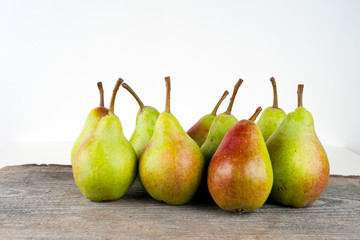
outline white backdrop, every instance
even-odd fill
[[[182,1],[0,1],[0,70],[1,92],[0,97],[1,127],[0,150],[6,150],[12,143],[31,142],[71,142],[76,139],[90,109],[98,105],[99,99],[96,81],[104,81],[105,99],[108,105],[111,92],[117,78],[122,77],[138,94],[145,103],[164,111],[165,89],[164,77],[170,75],[172,80],[172,111],[186,130],[203,115],[210,112],[225,89],[231,91],[238,78],[244,78],[232,111],[238,119],[249,118],[257,106],[266,107],[272,105],[272,91],[269,79],[273,75],[277,80],[280,107],[287,112],[294,110],[297,102],[296,89],[298,83],[304,83],[304,105],[313,115],[318,136],[325,146],[347,147],[360,154],[359,136],[360,100],[360,1]],[[137,104],[124,89],[120,89],[116,103],[116,112],[122,121],[125,134],[129,138],[135,126],[135,116],[138,110]],[[63,151],[70,155],[71,144],[65,144]],[[225,111],[227,99],[219,111]],[[31,157],[23,162],[35,162]],[[68,164],[69,158],[61,161]]]

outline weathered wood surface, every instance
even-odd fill
[[[232,239],[267,239],[271,238],[298,239],[360,239],[360,176],[351,177],[331,176],[329,184],[324,194],[315,204],[310,207],[298,209],[280,206],[273,203],[267,203],[260,209],[254,213],[248,214],[235,214],[223,211],[210,200],[199,196],[186,205],[178,206],[171,206],[151,199],[136,182],[127,194],[117,201],[100,203],[87,200],[79,191],[73,178],[70,166],[52,165],[24,165],[7,167],[0,169],[0,239],[217,239],[221,238]]]

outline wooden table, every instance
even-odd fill
[[[73,178],[71,167],[62,165],[23,165],[0,168],[0,239],[142,239],[217,239],[221,238],[232,239],[265,239],[274,238],[297,239],[360,239],[360,176],[345,177],[341,176],[331,176],[328,187],[320,199],[310,207],[298,209],[280,206],[273,203],[267,203],[256,212],[249,214],[235,214],[224,211],[217,207],[213,201],[204,195],[199,195],[188,204],[180,206],[171,206],[152,199],[136,182],[127,194],[117,201],[99,203],[90,201],[83,196],[78,189]]]

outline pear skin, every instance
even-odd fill
[[[152,138],[149,143],[145,148],[141,156],[139,164],[139,172],[141,181],[145,189],[154,199],[163,201],[172,205],[178,205],[187,203],[194,195],[200,183],[204,169],[204,160],[200,150],[196,143],[183,129],[178,121],[170,112],[170,78],[166,77],[167,94],[166,95],[166,110],[160,114],[157,120]]]
[[[270,80],[272,84],[273,88],[274,97],[273,100],[273,106],[271,107],[266,108],[262,113],[258,121],[257,120],[257,124],[261,131],[264,137],[265,142],[266,141],[276,129],[280,124],[283,119],[285,118],[286,114],[282,109],[278,108],[278,99],[275,78],[272,77]]]
[[[239,79],[235,86],[228,108],[225,112],[218,115],[214,120],[209,130],[209,132],[205,141],[201,148],[205,161],[206,169],[213,155],[216,151],[222,140],[229,128],[236,124],[238,121],[235,116],[231,115],[232,108],[237,92],[243,81],[242,79]]]
[[[262,115],[260,117],[257,123],[256,123],[262,132],[265,141],[270,137],[283,120],[285,118],[286,114],[283,110],[274,108],[272,107],[267,107],[264,111]]]
[[[213,113],[207,114],[198,120],[187,132],[188,135],[197,143],[199,147],[201,147],[205,141],[212,123],[217,115],[217,111],[222,102],[226,97],[229,93],[228,91],[225,91],[215,107],[212,112]]]
[[[94,132],[100,119],[108,114],[109,110],[108,109],[104,107],[104,93],[102,85],[102,83],[98,81],[97,85],[99,89],[100,95],[100,106],[93,109],[89,113],[85,123],[81,132],[75,142],[71,151],[71,164],[73,164],[73,160],[75,153],[78,149],[81,144],[82,143]]]
[[[205,142],[202,146],[201,148],[204,158],[206,162],[206,165],[208,165],[213,155],[216,151],[222,140],[228,130],[229,129],[238,122],[238,121],[235,116],[231,115],[229,115],[226,113],[220,113],[215,119],[211,127],[210,128],[209,133]]]
[[[315,132],[313,117],[302,105],[302,93],[303,85],[299,85],[298,90],[298,107],[295,111],[288,114],[277,129],[269,138],[266,143],[272,163],[274,175],[274,183],[270,197],[277,202],[286,205],[294,207],[303,207],[308,206],[315,202],[321,195],[324,191],[327,185],[329,177],[329,162],[325,151]]]
[[[150,106],[146,106],[144,109],[140,109],[137,115],[136,120],[136,127],[129,141],[133,147],[135,151],[138,158],[139,159],[144,149],[150,140],[153,134],[156,122],[159,115],[159,112],[154,108]]]
[[[187,132],[188,135],[197,143],[200,148],[205,141],[210,128],[212,123],[214,120],[216,116],[217,115],[210,114],[206,114],[197,121]]]
[[[109,110],[109,114],[101,118],[94,132],[81,144],[74,157],[73,166],[73,174],[76,182],[80,190],[85,197],[94,201],[100,201],[115,200],[123,196],[131,186],[136,176],[137,168],[137,164],[136,155],[131,145],[124,136],[121,123],[119,119],[114,113],[114,103],[116,94],[122,81],[120,78],[115,86]]]

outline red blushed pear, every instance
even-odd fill
[[[204,159],[198,146],[194,140],[185,132],[176,118],[170,113],[170,77],[165,78],[167,90],[166,99],[166,110],[160,114],[156,122],[154,132],[152,138],[142,153],[139,164],[139,169],[140,179],[145,189],[154,199],[163,201],[172,205],[178,205],[187,203],[194,195],[200,183],[204,169]]]
[[[217,115],[217,111],[219,107],[223,101],[229,93],[228,91],[225,91],[215,107],[211,113],[204,116],[197,121],[187,132],[187,133],[198,145],[200,147],[202,146],[206,139],[210,128],[212,123]]]
[[[75,142],[71,151],[71,164],[73,164],[73,160],[75,153],[78,149],[81,144],[82,143],[94,132],[96,128],[98,123],[102,117],[107,115],[109,111],[108,109],[104,107],[104,93],[103,89],[102,82],[98,82],[97,84],[100,94],[100,106],[93,109],[89,113],[85,123],[81,132]]]
[[[261,131],[254,122],[256,118],[262,110],[260,106],[249,120],[242,120],[230,128],[227,132],[210,162],[207,181],[210,194],[218,206],[225,210],[235,212],[253,212],[262,206],[269,196],[273,182],[273,173],[270,158]]]
[[[288,114],[275,131],[266,142],[272,163],[274,174],[274,183],[270,197],[277,202],[286,205],[294,207],[303,207],[308,206],[315,202],[321,195],[324,191],[327,185],[329,177],[329,162],[325,151],[315,132],[313,117],[302,105],[303,85],[298,85],[298,106],[295,111]]]

